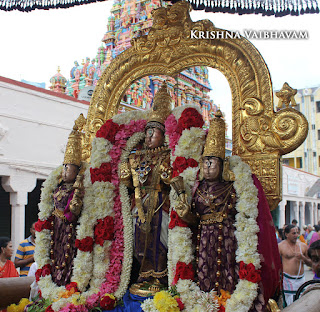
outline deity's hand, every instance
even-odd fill
[[[187,217],[191,212],[191,207],[188,203],[183,201],[179,201],[179,203],[177,207],[176,206],[176,211],[178,215],[181,219],[186,219]]]

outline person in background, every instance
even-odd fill
[[[312,264],[311,265],[313,270],[315,274],[313,279],[317,279],[320,280],[320,240],[318,240],[310,244],[308,251],[308,256],[311,260]]]
[[[303,228],[303,232],[304,230],[303,235],[306,242],[306,239],[308,235],[309,231],[308,233],[308,229],[307,225],[304,225]]]
[[[0,278],[18,277],[19,275],[13,263],[10,259],[12,257],[13,253],[13,246],[11,241],[10,238],[6,237],[0,237]]]
[[[308,230],[308,234],[306,240],[309,247],[310,241],[314,233],[314,230],[312,225],[310,223],[308,226],[307,232]]]
[[[285,307],[293,303],[293,299],[296,292],[301,285],[305,282],[304,267],[304,263],[311,267],[311,261],[307,255],[307,246],[298,240],[298,228],[291,224],[286,227],[284,232],[286,237],[287,238],[278,245],[280,255],[282,260],[283,268],[283,280],[284,302],[284,307]]]
[[[281,230],[281,234],[277,226],[275,226],[276,231],[275,235],[276,234],[277,243],[280,243],[282,240],[282,232]]]
[[[286,240],[285,232],[285,228],[289,225],[288,224],[284,224],[282,228],[282,238],[281,236],[282,240]]]
[[[34,261],[35,239],[35,222],[31,225],[30,231],[31,235],[20,243],[16,253],[15,259],[14,263],[16,267],[20,267],[20,277],[23,277],[28,276],[28,273],[31,266]]]
[[[305,240],[303,235],[302,235],[299,227],[297,227],[298,231],[298,239],[303,243],[307,244]]]
[[[314,225],[315,231],[312,236],[309,243],[309,246],[311,246],[311,244],[320,239],[320,227],[319,225],[315,225],[315,227]]]
[[[296,219],[293,219],[291,224],[295,226],[297,226],[298,222]]]

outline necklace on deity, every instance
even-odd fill
[[[138,176],[138,178],[141,184],[143,184],[147,181],[148,177],[148,176],[151,171],[152,170],[151,165],[155,165],[159,159],[157,156],[167,151],[167,146],[163,146],[152,149],[149,149],[141,151],[139,151],[136,153],[139,158],[143,155],[145,156],[143,161],[139,161],[139,165],[138,166],[135,170]]]
[[[226,186],[216,191],[212,192],[204,191],[197,189],[197,194],[203,199],[204,203],[208,206],[210,206],[210,210],[213,212],[216,211],[219,206],[225,205],[229,197],[232,190],[233,184],[231,183]],[[226,194],[222,200],[218,202],[216,202],[217,198],[225,194]],[[232,194],[230,195],[233,197],[236,195]]]

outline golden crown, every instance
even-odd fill
[[[166,82],[164,81],[161,86],[161,87],[157,93],[155,94],[152,109],[150,112],[150,114],[148,119],[148,123],[155,122],[157,122],[163,124],[168,116],[170,115],[172,106],[172,99],[169,92],[168,91]]]
[[[204,150],[203,157],[207,156],[218,157],[222,159],[226,158],[225,157],[225,122],[222,117],[222,114],[220,110],[218,110],[215,115],[210,124],[210,126],[205,145]]]
[[[82,159],[82,147],[83,133],[81,132],[83,128],[86,123],[86,120],[82,113],[80,115],[75,122],[73,129],[69,136],[66,148],[63,165],[64,164],[71,164],[75,165],[80,166]]]

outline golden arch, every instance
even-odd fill
[[[275,208],[281,199],[280,156],[297,148],[304,140],[308,131],[308,123],[302,114],[292,108],[288,107],[275,113],[273,107],[273,94],[272,85],[268,68],[259,52],[249,41],[235,33],[215,28],[213,24],[207,20],[192,22],[189,15],[190,5],[181,1],[167,8],[160,8],[153,11],[153,26],[150,30],[149,34],[132,40],[132,47],[116,57],[103,73],[95,89],[88,112],[85,139],[85,158],[90,157],[90,151],[91,139],[103,123],[117,113],[120,102],[126,90],[135,80],[151,74],[174,76],[186,68],[199,65],[209,66],[222,72],[228,80],[232,94],[233,153],[242,157],[251,167],[262,183],[267,196],[271,209]],[[201,33],[208,37],[217,32],[221,32],[220,39],[197,39]]]

